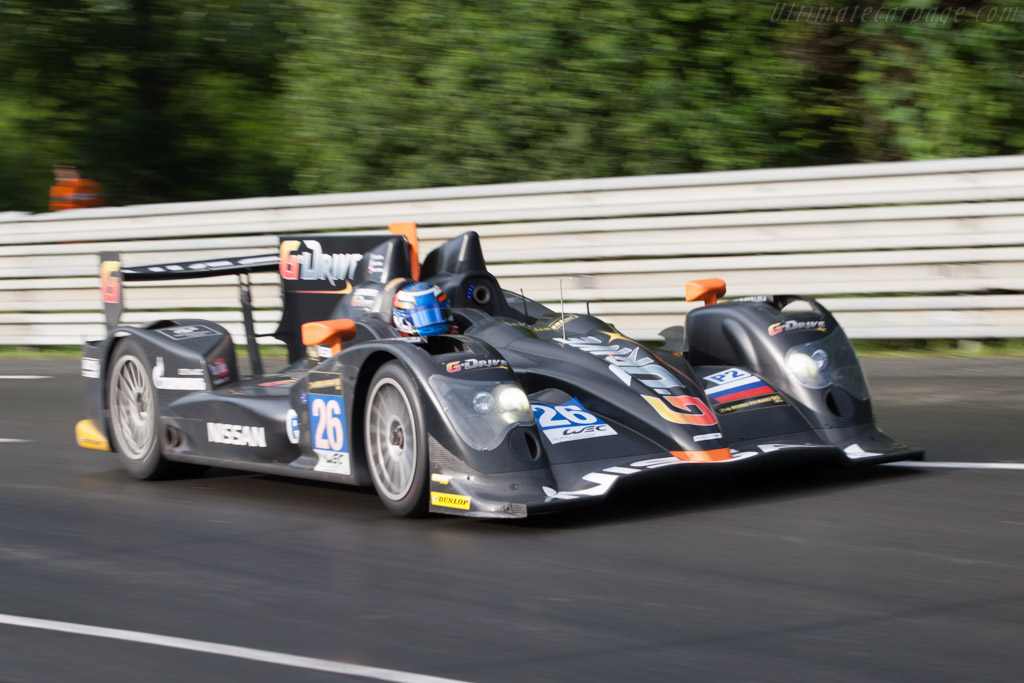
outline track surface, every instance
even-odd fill
[[[0,439],[27,439],[27,443],[0,441],[0,613],[176,636],[470,681],[1017,681],[1024,670],[1024,471],[884,468],[855,471],[795,473],[697,482],[680,488],[620,496],[606,506],[512,523],[447,518],[404,520],[390,516],[370,492],[218,470],[196,480],[136,483],[120,471],[115,456],[76,448],[72,431],[83,401],[77,361],[1,360],[0,375],[48,374],[45,380],[0,379]],[[898,439],[926,447],[930,461],[1024,462],[1023,361],[876,360],[866,362],[881,426]],[[0,625],[0,682],[89,681],[337,681],[357,678],[141,644]]]

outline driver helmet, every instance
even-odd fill
[[[393,321],[396,328],[402,333],[408,336],[418,335],[423,336],[446,333],[451,329],[451,304],[447,297],[437,285],[421,282],[416,282],[402,288],[394,295]]]

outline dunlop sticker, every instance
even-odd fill
[[[465,510],[470,510],[471,497],[454,494],[431,492],[431,504],[435,506],[453,508]]]

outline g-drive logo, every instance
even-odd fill
[[[362,254],[345,253],[337,254],[325,254],[319,242],[315,240],[286,240],[281,242],[279,269],[281,277],[286,280],[327,280],[330,285],[335,285],[336,281],[352,280],[362,258]],[[297,254],[303,246],[308,250]]]

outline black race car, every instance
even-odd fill
[[[477,233],[469,232],[433,250],[419,266],[415,224],[395,224],[387,234],[282,236],[279,255],[122,268],[117,253],[101,253],[101,287],[109,330],[105,339],[84,344],[87,418],[76,426],[80,446],[118,452],[125,470],[139,479],[179,476],[210,465],[374,487],[385,505],[399,516],[439,512],[479,517],[519,517],[605,497],[619,482],[714,471],[807,464],[860,465],[923,457],[923,453],[895,442],[875,427],[867,385],[852,345],[828,311],[817,302],[792,296],[765,296],[715,303],[725,285],[714,279],[687,283],[687,298],[708,304],[687,314],[685,327],[668,328],[660,345],[638,343],[594,316],[558,312],[502,288],[486,267]],[[162,319],[141,327],[119,326],[124,282],[238,274],[252,373],[240,374],[232,336],[218,324],[200,319]],[[394,292],[415,279],[437,284],[451,300],[456,334],[404,337],[391,324]],[[274,335],[288,346],[289,364],[278,372],[264,372],[252,320],[248,274],[264,270],[280,271],[284,303],[282,322]]]

